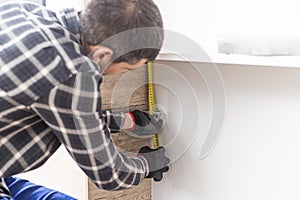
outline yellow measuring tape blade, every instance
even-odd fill
[[[153,77],[152,68],[152,61],[148,61],[148,92],[149,110],[150,114],[152,114],[156,111],[155,100],[154,91],[153,82],[152,75]],[[155,134],[153,137],[153,146],[155,149],[159,148],[158,135],[159,134]]]

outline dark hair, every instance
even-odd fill
[[[114,62],[123,62],[133,63],[143,58],[150,60],[154,60],[161,48],[164,36],[162,18],[158,8],[152,0],[92,0],[88,5],[82,15],[80,20],[81,24],[81,31],[88,45],[99,45],[108,38],[124,31],[146,27],[156,27],[152,33],[146,36],[137,36],[140,38],[127,38],[127,40],[117,41],[118,44],[110,44],[106,45],[114,51],[115,53],[122,52],[122,46],[130,45],[133,46],[134,41],[141,43],[149,44],[149,42],[154,43],[154,46],[160,48],[147,48],[137,49],[121,55],[117,58],[114,58]]]

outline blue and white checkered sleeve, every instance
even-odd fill
[[[109,110],[104,110],[100,113],[99,113],[103,118],[105,122],[108,126],[109,129],[111,133],[115,133],[120,131],[122,128],[124,123],[125,117],[125,113],[121,112],[113,112]]]
[[[107,190],[117,190],[130,187],[134,185],[138,185],[147,173],[148,169],[147,162],[144,158],[127,156],[119,152],[110,137],[110,132],[103,116],[98,114],[101,112],[101,101],[99,85],[101,81],[101,76],[96,71],[90,70],[84,70],[68,80],[50,91],[50,93],[43,97],[37,102],[33,104],[33,108],[38,115],[51,127],[58,138],[63,143],[70,154],[79,166],[98,187]]]

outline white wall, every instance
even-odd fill
[[[22,174],[18,174],[17,177],[25,179],[30,181],[36,184],[40,185],[62,192],[80,200],[87,200],[88,194],[87,185],[88,187],[88,178],[84,173],[78,166],[63,146],[61,146],[55,153],[54,155],[50,157],[48,161],[42,166],[36,169]]]
[[[299,36],[300,30],[298,25],[300,17],[299,6],[299,0],[211,0],[184,0],[172,0],[172,2],[164,0],[154,0],[158,5],[162,13],[166,28],[175,31],[179,32],[193,39],[209,53],[213,53],[217,52],[217,37],[220,35],[235,35],[242,36],[244,35],[251,36],[255,35],[260,36],[288,36],[293,35]]]
[[[156,99],[169,113],[168,125],[160,136],[160,141],[167,149],[167,154],[172,158],[182,153],[181,157],[173,162],[162,183],[153,183],[153,200],[181,199],[196,200],[200,199],[207,200],[264,200],[268,199],[277,200],[287,199],[292,200],[298,200],[300,196],[300,128],[299,124],[300,114],[300,69],[293,69],[256,66],[224,65],[218,66],[224,81],[226,96],[226,115],[222,136],[211,154],[203,160],[199,159],[201,150],[207,133],[213,114],[209,94],[204,82],[188,63],[160,61],[160,63],[171,67],[177,72],[170,72],[186,77],[191,86],[187,86],[184,80],[173,75],[167,76],[160,70],[154,70],[154,81],[165,85],[164,87],[156,86]],[[186,138],[193,138],[191,132],[183,131],[189,129],[193,119],[181,124],[183,112],[180,107],[191,107],[197,114],[197,109],[190,99],[180,98],[180,92],[185,91],[187,97],[189,91],[184,87],[192,87],[197,93],[199,112],[199,128],[192,143]],[[192,145],[185,152],[182,146]],[[195,113],[190,112],[191,117]]]
[[[66,8],[74,8],[78,11],[81,11],[83,9],[84,5],[84,0],[46,0],[46,6],[50,9],[52,10],[59,11]]]

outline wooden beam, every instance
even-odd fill
[[[129,104],[129,110],[139,109],[140,110],[148,110],[147,89],[147,85],[144,84],[147,83],[147,76],[146,67],[143,66],[135,70],[128,73],[118,75],[110,76],[103,76],[103,82],[101,86],[102,102],[103,109],[111,109],[112,106],[116,107],[120,110],[128,110],[128,107],[124,107],[120,106],[120,98],[112,98],[112,94],[117,84],[118,97],[128,98],[128,95],[131,93]],[[89,187],[89,200],[111,199],[126,200],[132,200],[136,199],[149,200],[151,199],[151,179],[144,179],[140,185],[126,190],[118,191],[106,191],[98,189],[93,183],[89,182],[88,189]],[[151,139],[145,139],[135,138],[127,135],[123,133],[117,133],[112,136],[115,144],[121,149],[130,152],[137,152],[143,146],[151,144]],[[139,88],[136,91],[135,88]]]

